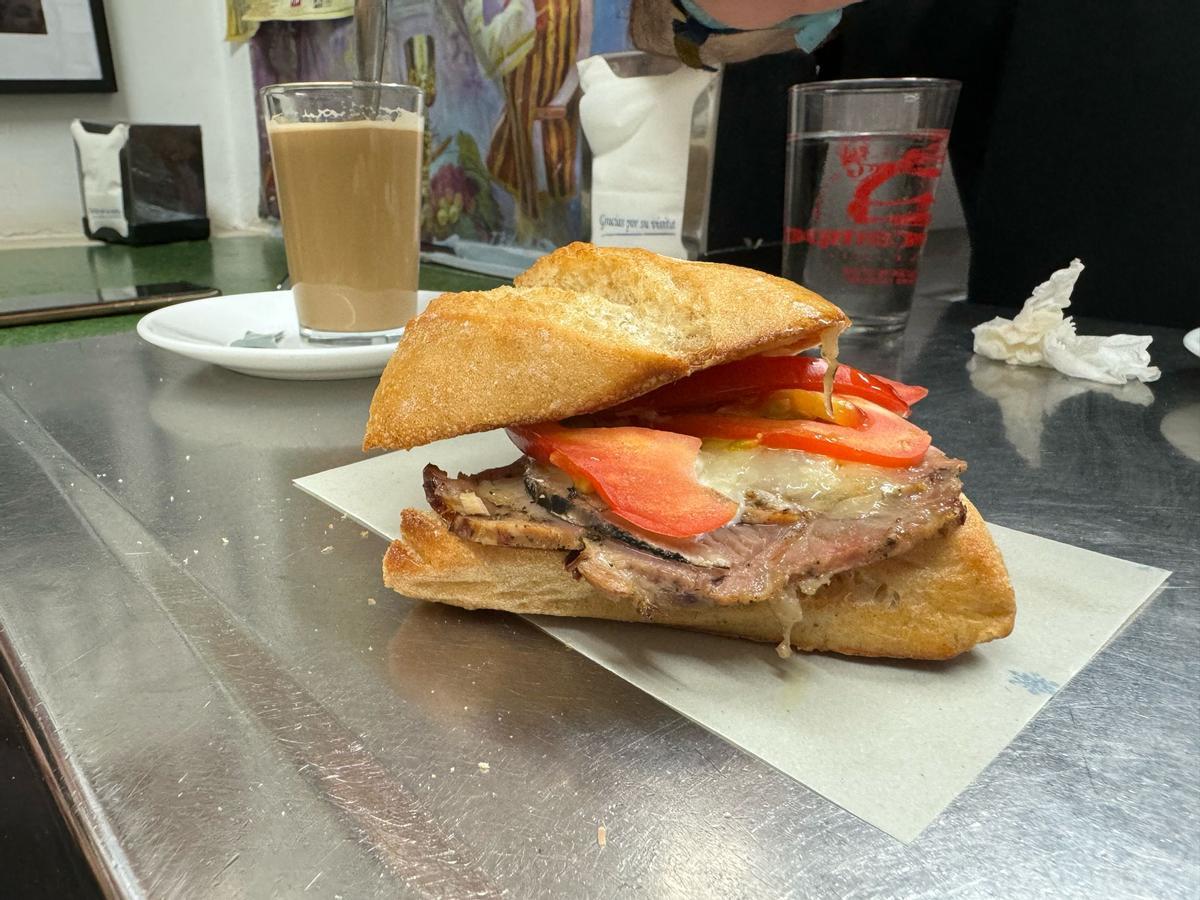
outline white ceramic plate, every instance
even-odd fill
[[[309,344],[300,339],[291,291],[272,291],[201,299],[158,309],[143,317],[136,329],[144,340],[160,348],[248,375],[289,380],[332,380],[374,376],[382,372],[395,347],[395,343],[339,347]],[[250,334],[273,335],[281,332],[284,336],[270,347],[230,346]],[[423,310],[440,292],[420,291],[417,311]]]
[[[1200,357],[1200,328],[1196,328],[1185,334],[1183,343],[1186,349],[1195,355]]]

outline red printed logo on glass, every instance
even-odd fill
[[[917,258],[926,240],[926,231],[932,219],[933,190],[944,164],[948,131],[927,132],[905,141],[902,153],[892,141],[891,146],[900,157],[888,159],[888,143],[878,140],[851,140],[838,144],[835,168],[845,180],[829,179],[813,202],[810,227],[787,227],[784,237],[787,244],[806,244],[821,250],[840,247],[847,255],[841,273],[844,280],[857,285],[915,283]],[[822,214],[822,205],[829,202],[838,195],[836,210],[845,212],[835,223]],[[859,252],[868,248],[889,251],[882,256]]]
[[[899,160],[871,163],[866,161],[871,147],[866,143],[846,144],[839,148],[841,165],[848,176],[859,181],[847,209],[850,220],[859,224],[881,224],[925,229],[931,220],[931,209],[934,198],[932,192],[924,191],[914,196],[887,200],[875,200],[872,195],[883,185],[894,178],[905,176],[923,179],[935,179],[939,177],[945,156],[945,138],[941,137],[925,145],[906,150]]]

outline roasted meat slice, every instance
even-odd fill
[[[814,589],[834,575],[909,550],[914,544],[961,524],[965,513],[960,497],[962,463],[932,448],[920,465],[890,472],[885,482],[864,480],[862,493],[813,510],[800,508],[795,501],[758,495],[753,516],[690,540],[672,539],[642,531],[614,516],[599,496],[579,491],[565,473],[529,460],[454,480],[432,465],[425,469],[425,489],[431,505],[456,535],[479,543],[570,551],[567,564],[573,573],[604,591],[650,604],[670,602],[745,603],[771,598],[790,584],[802,591]]]
[[[524,485],[525,461],[519,460],[507,466],[488,470],[475,475],[450,478],[446,472],[431,464],[423,469],[425,495],[431,507],[447,524],[451,532],[465,539],[490,545],[569,550],[582,548],[584,529],[546,511],[530,500]]]

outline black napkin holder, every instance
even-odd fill
[[[192,125],[160,125],[130,124],[126,142],[119,152],[119,167],[124,214],[128,234],[121,234],[117,228],[102,225],[93,231],[89,226],[83,170],[79,148],[76,143],[76,159],[85,214],[82,219],[85,236],[94,240],[135,245],[206,239],[211,231],[207,215],[201,127]],[[80,121],[83,130],[92,134],[110,134],[116,125]]]

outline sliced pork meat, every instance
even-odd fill
[[[525,460],[519,460],[511,465],[453,479],[446,472],[431,464],[423,470],[425,494],[431,507],[446,523],[451,532],[465,539],[484,544],[558,550],[582,549],[584,529],[546,511],[533,502],[526,492],[524,482]]]
[[[601,498],[594,494],[580,492],[565,472],[530,460],[524,475],[526,492],[537,504],[554,515],[583,528],[593,540],[609,538],[619,543],[664,559],[704,567],[730,567],[760,550],[751,530],[723,528],[690,540],[673,539],[648,532],[614,516]]]
[[[745,603],[774,597],[789,583],[803,591],[823,583],[835,574],[904,552],[921,541],[960,525],[965,517],[959,477],[966,465],[931,448],[920,465],[901,470],[858,465],[831,469],[824,481],[810,473],[804,481],[811,496],[760,476],[767,489],[748,488],[742,496],[743,515],[737,522],[691,540],[671,539],[645,532],[614,516],[598,495],[580,492],[562,471],[525,459],[500,469],[452,479],[433,465],[425,469],[425,490],[432,507],[459,537],[487,544],[569,550],[567,568],[603,591],[645,604],[676,602]]]
[[[604,591],[648,603],[705,601],[723,605],[758,601],[777,595],[786,584],[799,582],[800,590],[819,587],[832,576],[909,550],[918,543],[962,524],[965,518],[957,477],[940,482],[942,489],[896,498],[868,517],[840,520],[827,515],[816,516],[811,522],[789,526],[735,524],[719,530],[749,537],[744,543],[753,549],[728,568],[706,568],[657,558],[620,542],[584,540],[585,548],[568,562],[573,571]]]

